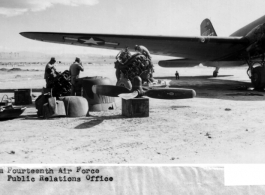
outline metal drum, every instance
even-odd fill
[[[112,85],[112,84],[109,78],[100,76],[97,76],[93,77],[88,77],[80,78],[79,77],[78,82],[82,87],[82,96],[86,98],[89,104],[89,111],[103,111],[112,110],[116,109],[115,99],[114,97],[104,96],[96,94],[93,93],[92,88],[93,85]]]

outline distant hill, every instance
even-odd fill
[[[56,54],[52,56],[53,55],[43,53],[33,52],[24,51],[20,52],[0,52],[0,61],[25,61],[29,62],[33,61],[46,62],[52,57],[54,57],[58,60],[56,61],[68,61],[72,62],[77,57],[81,58],[82,61],[90,61],[91,59],[95,60],[109,59],[113,59],[116,57],[114,56],[109,55],[81,54]]]
[[[70,63],[74,61],[76,57],[80,57],[83,62],[92,63],[97,63],[104,62],[108,63],[109,62],[113,63],[115,60],[116,55],[111,55],[101,54],[103,55],[97,54],[83,54],[85,53],[79,54],[66,54],[68,53],[62,54],[57,54],[53,55],[44,53],[36,52],[21,51],[19,52],[0,52],[0,62],[5,62],[3,63],[10,62],[38,62],[45,63],[49,61],[51,57],[55,57],[57,61],[59,61],[63,62]],[[152,55],[152,59],[153,63],[156,63],[160,60],[164,60],[175,59],[177,58],[166,56],[160,56]]]

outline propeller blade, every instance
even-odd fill
[[[130,90],[124,87],[119,86],[107,85],[93,85],[92,88],[93,93],[101,95],[114,97],[118,97],[119,94],[126,93],[130,93]]]
[[[135,91],[131,93],[124,93],[117,95],[120,97],[127,100],[130,99],[134,98],[139,94],[137,93],[139,92]]]
[[[191,89],[175,88],[157,88],[155,89],[150,89],[146,91],[144,95],[152,98],[163,99],[181,99],[192,98],[196,96],[196,92],[195,91]]]

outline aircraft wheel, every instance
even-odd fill
[[[218,72],[216,71],[213,72],[213,77],[217,77],[218,76]]]
[[[265,77],[265,74],[262,67],[258,66],[260,67],[255,67],[252,72],[251,81],[255,89],[263,89],[265,87],[265,83],[262,81],[264,80],[263,77]]]

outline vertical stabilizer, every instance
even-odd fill
[[[217,36],[217,35],[210,20],[208,19],[204,19],[202,22],[200,28],[201,26],[201,36]]]

